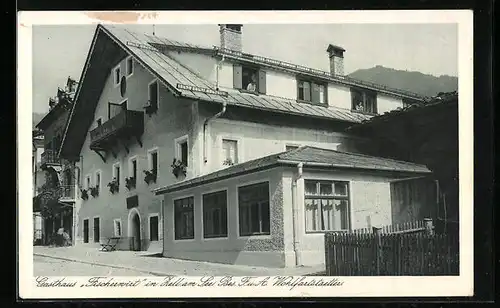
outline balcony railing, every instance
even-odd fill
[[[143,133],[144,127],[144,113],[139,111],[124,110],[98,127],[90,131],[90,145],[91,149],[98,149],[96,150],[106,149],[108,144],[109,145],[113,144],[116,139],[126,136],[127,138],[131,136],[139,136]]]
[[[60,200],[74,200],[75,198],[75,185],[64,185],[60,186]]]
[[[43,153],[41,155],[41,164],[60,165],[61,165],[61,161],[58,156],[57,153],[57,151],[48,149],[45,149]]]

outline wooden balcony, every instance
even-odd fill
[[[105,162],[106,155],[103,156],[100,152],[107,152],[111,151],[116,158],[116,153],[113,152],[116,145],[121,141],[128,153],[128,150],[127,142],[123,142],[135,137],[141,146],[143,145],[140,139],[144,130],[144,113],[139,111],[124,110],[98,127],[90,131],[90,148],[98,153]]]
[[[61,160],[59,159],[57,151],[48,149],[45,149],[43,153],[41,155],[41,165],[61,165]]]

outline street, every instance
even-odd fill
[[[151,274],[141,272],[132,270],[115,268],[103,266],[67,261],[58,259],[39,256],[34,256],[33,262],[34,270],[34,276],[151,276]]]

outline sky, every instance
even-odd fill
[[[360,69],[372,68],[377,65],[400,70],[416,71],[437,76],[445,75],[458,76],[458,24],[295,24],[291,25],[277,24],[268,25],[250,24],[242,27],[242,43],[244,52],[260,55],[326,71],[329,71],[329,62],[326,50],[328,44],[333,44],[344,48],[344,73],[348,74]],[[79,80],[88,53],[95,30],[96,25],[35,25],[33,29],[33,112],[48,112],[48,98],[56,95],[58,87],[64,87],[67,77]],[[155,35],[189,43],[211,47],[220,44],[218,26],[215,24],[204,25],[126,25],[128,29],[152,34],[154,29]]]

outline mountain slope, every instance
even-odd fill
[[[349,77],[362,80],[372,82],[393,88],[410,91],[425,96],[434,96],[441,92],[452,92],[458,90],[458,78],[453,76],[443,75],[438,77],[414,71],[406,71],[387,68],[379,65],[369,69],[361,69],[349,74]]]

